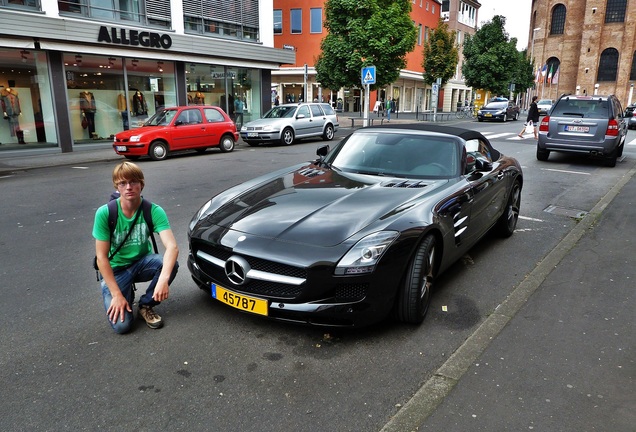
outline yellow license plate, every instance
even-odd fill
[[[485,116],[488,117],[492,117],[492,114],[490,113],[486,113]]]
[[[261,315],[268,316],[268,301],[236,293],[228,290],[216,284],[211,284],[211,291],[212,297],[228,305],[240,310]]]

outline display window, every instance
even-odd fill
[[[261,114],[261,83],[259,70],[212,65],[189,63],[186,67],[186,77],[188,105],[211,105],[220,107],[233,119],[239,128],[244,123],[253,119],[260,118]]]
[[[64,54],[64,59],[71,127],[74,142],[78,144],[100,140],[110,140],[118,132],[141,126],[158,109],[164,106],[176,106],[174,64],[170,62],[78,54]]]
[[[0,150],[23,146],[46,145],[57,146],[57,132],[47,63],[46,52],[30,50],[0,49],[0,99],[2,114],[0,121]]]

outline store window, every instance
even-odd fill
[[[141,126],[157,110],[164,106],[176,106],[174,66],[172,62],[121,58],[80,54],[65,54],[64,59],[71,127],[74,143],[83,143],[98,140],[107,140],[120,131]]]
[[[0,121],[0,150],[19,148],[30,148],[36,145],[57,145],[57,131],[46,54],[40,51],[9,49],[0,49],[0,99],[3,117]]]
[[[239,120],[243,123],[261,117],[261,88],[260,71],[256,69],[240,68],[191,63],[186,66],[186,76],[188,104],[195,105],[211,105],[220,107],[235,121]]]

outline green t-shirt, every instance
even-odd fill
[[[149,229],[142,214],[140,214],[130,235],[125,243],[111,260],[111,265],[113,268],[127,266],[138,260],[144,256],[153,252],[150,240],[150,234]],[[111,240],[110,232],[108,224],[108,205],[106,204],[100,207],[96,211],[92,235],[96,240],[105,241],[111,241],[109,255],[112,254],[127,234],[136,215],[129,219],[123,214],[119,200],[117,199],[118,216],[116,226]],[[152,202],[151,212],[151,216],[154,226],[154,231],[158,233],[170,228],[169,222],[166,213],[161,207]],[[144,212],[140,206],[137,212]]]

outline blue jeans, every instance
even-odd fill
[[[135,295],[133,288],[133,283],[151,281],[147,288],[145,293],[139,299],[139,306],[146,306],[153,307],[161,303],[152,298],[154,290],[161,272],[163,264],[161,255],[155,254],[149,254],[140,259],[128,267],[123,267],[114,269],[114,276],[121,291],[131,308],[133,304]],[[125,317],[123,323],[119,317],[116,323],[112,323],[107,315],[107,319],[116,333],[121,334],[128,332],[131,328],[132,324],[134,320],[134,316],[132,312],[125,311]],[[107,311],[112,301],[112,296],[106,284],[100,274],[101,286],[105,310]],[[169,285],[174,279],[178,270],[178,264],[176,262],[169,280]]]

